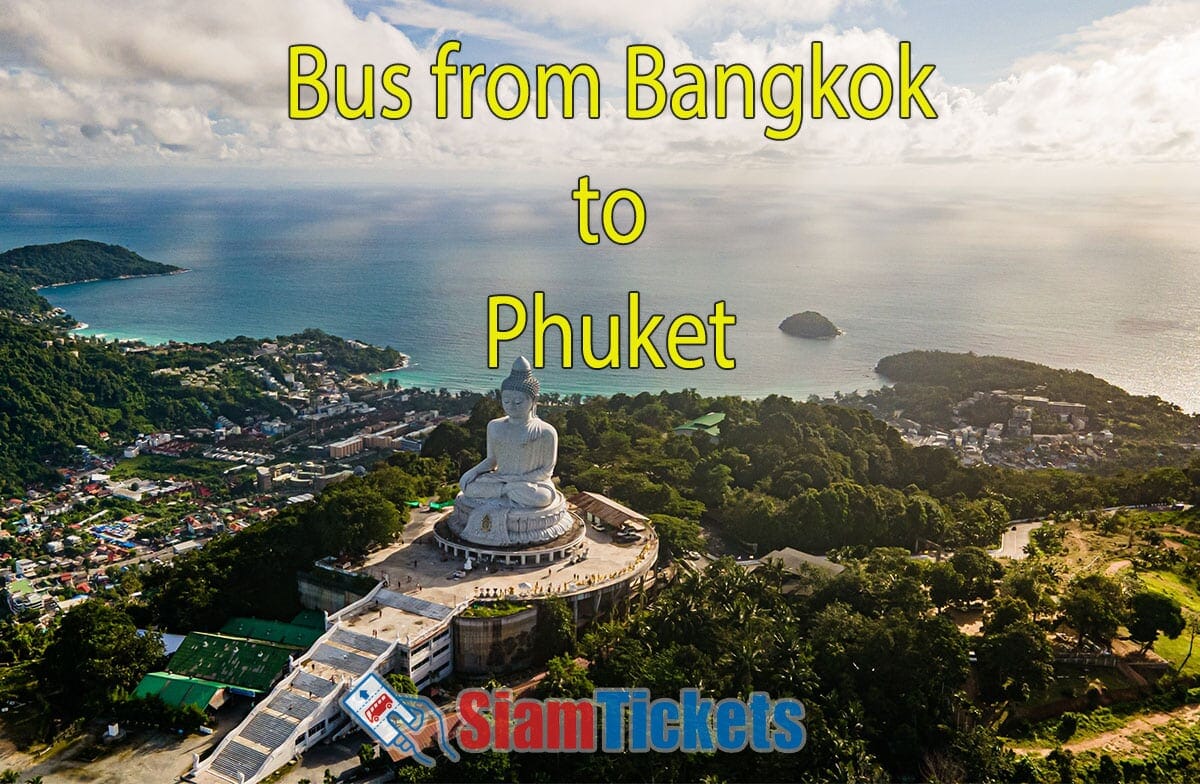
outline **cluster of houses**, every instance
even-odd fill
[[[152,455],[172,458],[201,457],[233,464],[213,475],[225,475],[225,488],[237,486],[253,470],[259,495],[256,500],[230,501],[223,489],[182,477],[149,479],[113,476],[116,460],[80,445],[73,467],[60,469],[61,485],[47,493],[31,487],[22,497],[0,502],[0,582],[11,611],[23,616],[36,612],[43,617],[110,585],[116,573],[111,567],[124,568],[162,554],[164,561],[222,531],[235,532],[278,511],[285,504],[309,500],[326,487],[364,470],[340,462],[360,452],[419,451],[426,435],[442,420],[438,411],[407,411],[389,421],[367,423],[351,437],[317,445],[313,458],[272,464],[276,456],[258,445],[261,440],[304,428],[279,446],[286,452],[304,448],[306,442],[377,412],[373,404],[352,398],[352,392],[370,392],[366,398],[404,405],[410,396],[398,390],[382,398],[378,387],[328,367],[320,352],[305,352],[302,346],[282,346],[267,342],[254,349],[253,356],[221,361],[205,368],[175,367],[155,371],[178,376],[184,384],[217,388],[228,381],[230,372],[244,372],[261,382],[264,395],[279,400],[293,415],[237,422],[218,414],[211,425],[179,433],[159,432],[139,435],[132,443],[113,447],[124,460]],[[179,512],[146,521],[141,514],[128,515],[129,505],[166,504]],[[272,371],[258,363],[263,354],[277,360]],[[161,347],[128,346],[126,351],[162,351]],[[106,498],[127,502],[117,512]],[[189,494],[176,506],[175,496]]]
[[[167,558],[195,547],[219,532],[235,532],[277,512],[273,506],[258,506],[251,503],[209,500],[207,489],[190,481],[130,479],[115,480],[105,473],[64,471],[64,484],[49,494],[30,489],[24,498],[10,498],[0,505],[0,580],[10,612],[19,615],[37,614],[43,619],[112,584],[112,567],[124,567],[148,559],[161,549]],[[141,504],[164,502],[180,510],[178,517],[157,518],[147,513],[124,514],[130,507],[102,503],[105,498]],[[187,502],[172,498],[183,491],[195,491]]]
[[[901,431],[908,442],[916,446],[936,446],[952,449],[966,466],[981,463],[1017,468],[1075,468],[1104,459],[1108,446],[1115,442],[1111,430],[1088,431],[1087,405],[1080,403],[1051,400],[1047,397],[994,390],[990,392],[976,392],[970,397],[955,404],[953,410],[958,426],[950,429],[935,429],[909,419],[898,419],[889,422]],[[1007,420],[980,426],[967,425],[965,420],[973,406],[998,403],[1012,406]],[[1055,432],[1038,432],[1039,422],[1052,427]]]

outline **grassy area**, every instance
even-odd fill
[[[1160,638],[1153,647],[1153,651],[1176,667],[1187,657],[1190,633],[1186,631],[1174,640]],[[1183,673],[1189,675],[1195,675],[1200,674],[1200,640],[1196,649],[1184,668]]]
[[[1023,706],[1034,706],[1065,698],[1072,698],[1084,695],[1090,687],[1094,685],[1107,691],[1126,688],[1132,685],[1114,668],[1059,664],[1055,666],[1053,682],[1042,690],[1032,693]]]
[[[1058,523],[1065,531],[1063,552],[1043,559],[1052,566],[1061,590],[1076,576],[1091,573],[1110,573],[1119,580],[1136,578],[1148,589],[1171,597],[1187,611],[1200,615],[1200,592],[1191,580],[1166,566],[1151,569],[1146,563],[1165,552],[1164,546],[1151,546],[1152,533],[1191,548],[1199,541],[1195,512],[1151,512],[1138,510],[1117,521],[1100,521],[1100,525],[1078,520]],[[1068,741],[1078,742],[1115,732],[1122,736],[1122,758],[1165,754],[1200,738],[1200,724],[1186,728],[1177,720],[1167,724],[1164,716],[1155,718],[1163,724],[1145,732],[1129,725],[1138,719],[1195,702],[1200,695],[1198,688],[1183,701],[1177,696],[1158,695],[1072,715],[1068,721],[1077,723]],[[1031,697],[1026,706],[1043,705],[1064,698],[1082,696],[1093,686],[1109,691],[1130,686],[1114,668],[1055,667],[1055,680],[1050,686]],[[1019,721],[1011,728],[1021,736],[1012,740],[1013,748],[1048,749],[1060,744],[1061,716],[1021,728]],[[1159,638],[1154,647],[1156,654],[1177,666],[1187,657],[1190,634],[1186,631],[1174,640]],[[1184,669],[1185,675],[1200,676],[1200,643]],[[1122,562],[1128,564],[1119,570],[1112,567]],[[1130,526],[1133,530],[1133,541],[1130,545]]]
[[[146,454],[127,460],[118,461],[109,474],[115,480],[122,480],[134,478],[151,479],[165,479],[169,477],[219,481],[226,470],[231,467],[229,463],[201,458],[177,458],[161,455],[152,455]]]
[[[1172,597],[1179,602],[1186,611],[1200,613],[1200,595],[1177,574],[1165,571],[1142,572],[1138,576],[1148,588]],[[1190,633],[1185,630],[1177,639],[1159,638],[1153,647],[1154,652],[1177,667],[1187,657]],[[1200,650],[1197,650],[1187,662],[1183,673],[1191,675],[1200,674]]]
[[[1184,609],[1200,613],[1200,598],[1193,587],[1186,584],[1180,576],[1172,572],[1165,571],[1139,572],[1139,577],[1149,589],[1168,595],[1178,601]]]
[[[493,618],[504,617],[515,614],[529,608],[530,604],[522,604],[505,601],[493,603],[476,603],[463,612],[463,617],[476,618]]]
[[[1073,716],[1076,722],[1076,730],[1069,738],[1070,742],[1084,740],[1124,726],[1132,719],[1134,714],[1128,711],[1115,712],[1104,706],[1089,713],[1068,713],[1063,716]],[[1062,742],[1059,733],[1064,717],[1056,717],[1033,725],[1030,734],[1033,747],[1052,748]]]

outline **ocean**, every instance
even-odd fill
[[[635,244],[586,246],[576,237],[576,209],[567,183],[556,189],[490,189],[405,187],[348,189],[0,189],[0,248],[81,238],[121,244],[151,259],[189,268],[181,275],[70,285],[42,291],[48,299],[88,325],[86,333],[151,341],[207,341],[240,335],[275,336],[311,327],[398,349],[411,357],[411,366],[395,374],[406,386],[482,389],[495,388],[516,355],[530,353],[529,339],[502,346],[500,371],[486,368],[486,300],[491,293],[513,294],[530,302],[534,291],[545,291],[548,309],[568,315],[625,313],[627,291],[640,291],[647,312],[708,314],[719,299],[738,320],[727,332],[735,369],[702,369],[633,370],[543,369],[538,374],[546,391],[589,394],[694,388],[705,394],[822,396],[880,386],[874,364],[885,355],[912,349],[940,349],[1005,355],[1093,373],[1136,393],[1158,395],[1192,412],[1200,411],[1200,252],[1196,204],[1160,199],[902,193],[639,189],[648,207],[646,232]],[[838,339],[815,341],[787,336],[777,329],[782,318],[802,310],[818,310],[845,331]],[[562,356],[552,338],[549,358]]]

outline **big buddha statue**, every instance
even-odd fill
[[[460,477],[460,490],[449,524],[452,531],[467,542],[487,546],[535,545],[551,541],[571,530],[574,522],[562,493],[553,484],[552,478],[557,458],[558,437],[555,428],[539,418],[536,409],[540,386],[527,359],[521,357],[515,361],[511,372],[501,385],[501,404],[506,415],[488,422],[485,459]]]

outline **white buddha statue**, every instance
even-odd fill
[[[561,492],[554,486],[552,478],[557,458],[558,437],[555,428],[537,416],[536,407],[540,386],[527,359],[521,357],[515,361],[511,373],[501,384],[501,403],[506,415],[489,422],[487,428],[486,457],[460,477],[460,491],[450,523],[455,533],[471,542],[494,545],[513,545],[546,542],[570,530],[572,521]]]
[[[465,473],[458,484],[464,497],[473,499],[509,498],[517,507],[544,508],[553,501],[557,492],[551,480],[557,457],[558,438],[555,428],[536,416],[536,401],[540,388],[528,360],[521,356],[514,364],[512,372],[501,384],[501,403],[506,416],[489,421],[487,428],[487,454],[483,461]]]

